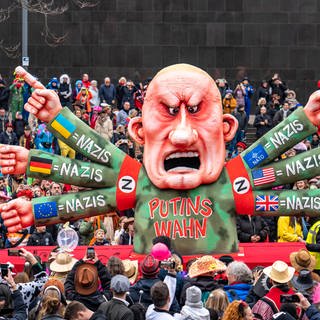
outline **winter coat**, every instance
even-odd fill
[[[299,237],[303,238],[302,226],[301,225],[298,221],[296,221],[294,227],[293,227],[289,225],[290,221],[290,217],[288,216],[283,216],[278,218],[278,242],[297,242]]]
[[[254,125],[257,129],[256,134],[257,138],[259,138],[269,131],[272,127],[272,121],[270,117],[266,114],[260,114],[256,116],[254,123]],[[259,122],[263,122],[266,120],[268,121],[267,124],[263,125]]]
[[[306,310],[306,316],[307,316],[309,320],[320,320],[320,313],[316,306],[312,305]]]
[[[248,120],[245,111],[241,112],[238,111],[238,109],[235,109],[233,113],[232,113],[238,121],[238,131],[245,130],[246,130]]]
[[[230,114],[234,111],[237,106],[237,102],[235,98],[234,99],[233,97],[229,99],[225,98],[223,100],[223,113],[226,114]]]
[[[284,120],[284,110],[282,109],[278,111],[277,111],[273,118],[273,125],[275,126],[277,125]],[[292,113],[289,109],[287,112],[287,116],[285,117],[287,117]]]
[[[51,234],[48,232],[39,233],[35,231],[29,238],[28,241],[27,246],[50,246],[54,245],[54,241]]]
[[[209,310],[203,307],[201,308],[196,308],[185,305],[185,306],[182,307],[180,314],[176,314],[174,315],[174,319],[181,320],[210,320],[210,315]]]
[[[90,99],[90,103],[91,107],[98,106],[100,105],[100,103],[99,90],[97,88],[90,86],[89,89],[90,94],[91,92],[92,98]]]
[[[116,116],[117,122],[117,126],[121,125],[125,126],[129,123],[127,122],[129,115],[128,117],[128,113],[123,109],[121,109],[117,114],[117,118]]]
[[[267,224],[262,217],[258,216],[252,216],[251,219],[248,216],[244,215],[240,215],[242,216],[237,216],[237,230],[238,238],[240,242],[251,242],[251,236],[255,235],[259,235],[261,239],[260,240],[259,242],[263,242],[266,240],[269,233],[269,229]]]
[[[58,92],[59,97],[60,101],[63,106],[68,106],[70,102],[72,93],[72,88],[70,82],[70,77],[66,74],[64,74],[60,76],[60,84]],[[67,78],[67,82],[64,82],[64,78]]]
[[[95,124],[95,131],[97,131],[100,136],[109,141],[112,139],[113,135],[113,124],[109,116],[103,117],[100,114],[100,117],[99,115]]]
[[[17,120],[13,121],[14,132],[16,133],[18,139],[20,139],[20,138],[24,133],[24,128],[26,124],[25,120],[21,119],[15,119]]]
[[[64,318],[59,315],[55,314],[53,315],[45,315],[45,316],[40,319],[42,320],[63,320]]]
[[[226,293],[228,297],[228,299],[230,303],[235,300],[241,300],[245,301],[249,293],[252,286],[252,285],[245,283],[237,283],[233,284],[224,286],[224,290]]]
[[[23,302],[22,296],[19,290],[15,290],[12,294],[11,296],[13,301],[14,308],[13,315],[12,317],[6,317],[0,316],[0,320],[26,320],[27,318],[27,310],[26,306]]]
[[[147,309],[146,316],[146,320],[172,320],[176,318],[174,317],[167,311],[154,307],[154,305],[149,305],[151,306]]]
[[[13,132],[10,134],[9,134],[5,131],[0,134],[0,143],[3,144],[14,145],[19,145],[17,135]]]
[[[85,296],[78,293],[75,289],[74,281],[75,277],[76,270],[78,266],[84,263],[84,260],[80,260],[76,262],[71,271],[69,272],[64,285],[65,289],[66,299],[69,300],[76,300],[82,303],[89,309],[95,312],[99,308],[100,304],[106,301],[103,295],[100,291],[96,291],[96,292],[90,295]],[[107,269],[99,259],[94,265],[97,267],[98,275],[102,289],[105,290],[109,290],[110,288],[111,275],[109,273]]]
[[[8,103],[10,95],[10,91],[9,88],[4,87],[0,87],[0,108],[4,108],[7,112],[8,110]]]
[[[114,103],[113,102],[116,98],[116,90],[113,84],[110,84],[110,86],[105,86],[107,85],[103,84],[100,87],[99,91],[99,95],[101,102],[104,102],[110,105]]]
[[[125,101],[128,101],[130,104],[131,108],[134,108],[134,96],[133,98],[134,93],[136,90],[136,88],[129,89],[127,86],[124,86],[121,88],[123,96],[122,95],[121,109]]]
[[[133,313],[124,302],[118,299],[113,298],[108,302],[101,304],[98,310],[101,310],[108,320],[134,320],[134,315]]]

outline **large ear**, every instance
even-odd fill
[[[136,142],[142,145],[144,144],[144,131],[142,125],[142,118],[140,117],[134,117],[136,118],[132,118],[129,122],[128,128],[129,134]]]
[[[225,143],[231,141],[234,137],[238,128],[238,123],[237,119],[233,116],[229,114],[224,114],[223,117],[223,131]]]

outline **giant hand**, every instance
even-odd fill
[[[34,224],[34,218],[32,210],[32,205],[30,201],[20,198],[19,198],[6,203],[0,205],[1,216],[4,221],[4,223],[8,230],[8,232],[16,232],[29,226]]]
[[[44,122],[48,122],[55,118],[62,108],[59,98],[56,92],[47,89],[29,73],[23,68],[19,66],[16,69],[16,74],[23,78],[31,87],[35,89],[31,96],[28,100],[24,107],[27,111],[35,115],[39,119]]]
[[[23,174],[26,172],[28,161],[29,150],[23,147],[18,146],[6,145],[0,145],[0,162],[1,170],[3,174]]]
[[[319,90],[315,92],[309,97],[309,98],[304,110],[309,120],[315,125],[319,127],[320,125],[320,90]]]

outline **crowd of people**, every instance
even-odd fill
[[[63,226],[32,227],[16,233],[8,233],[0,218],[0,248],[18,247],[20,256],[26,260],[24,273],[14,274],[14,267],[9,264],[0,266],[2,277],[0,285],[0,314],[8,318],[19,319],[68,319],[72,320],[107,319],[222,319],[226,320],[275,319],[320,319],[320,314],[317,308],[320,301],[319,268],[314,257],[306,249],[293,253],[290,257],[292,268],[282,261],[276,261],[272,266],[260,267],[251,270],[242,262],[227,257],[221,261],[208,256],[184,264],[183,258],[171,249],[170,239],[163,237],[154,240],[155,246],[160,243],[166,246],[168,253],[165,261],[155,255],[147,255],[142,262],[127,260],[111,257],[105,267],[96,254],[92,257],[86,256],[78,261],[65,252],[53,252],[49,265],[45,264],[26,250],[27,246],[45,246],[56,245],[58,231]],[[67,107],[79,118],[103,137],[137,160],[143,161],[143,146],[134,143],[128,135],[127,128],[130,119],[140,114],[146,90],[151,79],[136,84],[122,76],[115,86],[107,76],[100,86],[85,73],[73,86],[69,76],[65,74],[50,80],[46,87],[58,94],[62,106]],[[221,96],[223,112],[233,114],[240,124],[235,137],[226,147],[226,162],[247,148],[247,131],[249,116],[254,114],[254,125],[258,139],[300,106],[293,90],[289,89],[277,73],[269,81],[263,80],[258,88],[254,88],[247,77],[232,87],[225,79],[216,79]],[[89,161],[47,131],[46,123],[42,123],[22,108],[32,93],[30,86],[17,76],[10,86],[0,77],[0,144],[21,145],[29,150],[33,148],[75,159]],[[312,252],[320,252],[319,219],[307,217],[267,217],[241,215],[236,218],[239,242],[307,242],[307,248]],[[78,220],[69,224],[79,234],[79,245],[99,246],[118,245],[132,245],[134,240],[134,209]],[[1,175],[0,180],[0,203],[19,197],[29,200],[37,197],[79,192],[80,187],[43,180],[32,179],[24,175]],[[282,155],[283,159],[320,146],[319,136],[315,134]],[[320,176],[279,187],[283,189],[315,189],[320,187]]]

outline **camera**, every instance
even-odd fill
[[[8,249],[8,256],[20,256],[20,255],[22,252],[22,250],[12,249]]]
[[[8,276],[8,264],[0,264],[1,276],[3,278]]]
[[[300,299],[298,295],[294,294],[283,294],[281,295],[280,296],[280,302],[283,303],[295,303],[300,302]]]
[[[176,265],[175,261],[160,261],[159,266],[161,268],[175,269]]]
[[[87,250],[87,259],[94,259],[95,257],[95,251],[93,247],[88,247]]]

